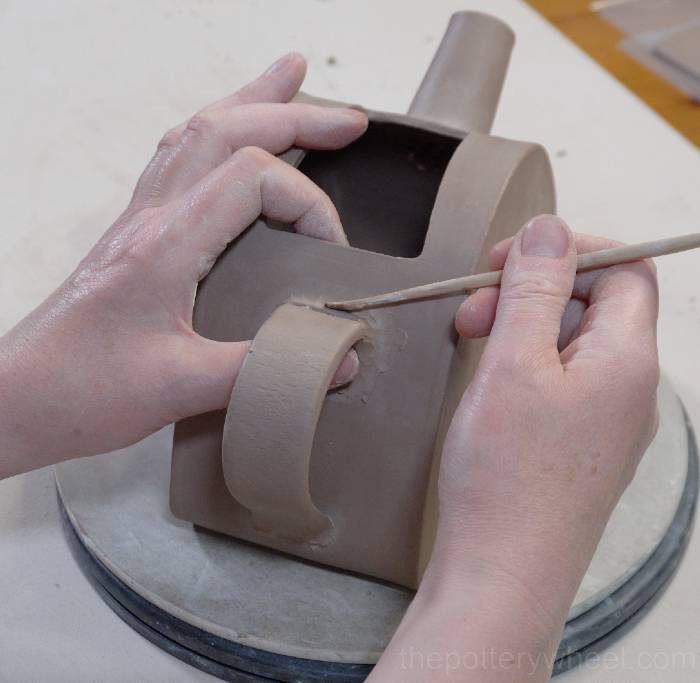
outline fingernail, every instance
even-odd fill
[[[362,124],[367,126],[368,122],[368,118],[366,114],[362,111],[350,108],[343,109],[343,114],[347,119],[352,121],[355,124]]]
[[[555,258],[561,258],[566,254],[569,246],[570,233],[565,223],[558,216],[548,215],[542,215],[533,219],[526,226],[523,232],[521,244],[521,253],[526,256],[533,256]]]
[[[350,382],[355,376],[359,368],[359,358],[355,349],[350,349],[342,361],[336,372],[331,385],[331,388],[336,388]]]
[[[295,53],[288,53],[280,58],[271,65],[264,73],[264,75],[269,75],[277,72],[281,70],[286,67],[289,62],[293,59]]]

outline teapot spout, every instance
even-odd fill
[[[441,43],[412,102],[408,113],[413,116],[461,130],[488,133],[494,118],[514,41],[514,34],[506,24],[491,16],[477,12],[466,11],[453,14]]]

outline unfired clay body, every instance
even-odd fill
[[[225,341],[255,338],[234,388],[228,412],[211,413],[179,422],[174,437],[170,504],[175,515],[199,525],[316,561],[415,587],[433,541],[436,458],[448,422],[478,358],[480,344],[457,345],[452,322],[459,300],[447,297],[353,314],[317,310],[323,301],[349,299],[485,270],[485,255],[493,243],[511,234],[532,215],[555,210],[552,177],[546,154],[538,145],[488,137],[512,42],[512,33],[502,23],[478,13],[456,14],[407,116],[368,111],[370,125],[365,137],[337,153],[293,150],[284,157],[318,183],[335,201],[351,247],[315,240],[259,218],[220,258],[199,289],[194,314],[195,330],[207,337]],[[354,343],[360,359],[359,375],[346,389],[325,393],[339,361]]]

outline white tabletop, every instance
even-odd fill
[[[0,6],[2,159],[0,251],[0,334],[17,321],[63,279],[126,203],[135,180],[162,133],[202,105],[233,90],[286,50],[298,49],[309,57],[310,71],[305,89],[314,94],[359,102],[376,109],[404,111],[427,66],[451,12],[471,7],[499,15],[515,29],[518,40],[494,129],[495,134],[543,143],[552,157],[558,189],[559,211],[576,230],[634,241],[700,229],[699,152],[531,10],[515,0],[418,2],[403,0],[193,0],[24,2],[8,0]],[[0,482],[0,680],[21,683],[28,681],[192,681],[213,679],[157,649],[119,620],[89,586],[70,555],[61,532],[51,472],[45,470]],[[700,670],[700,598],[695,587],[700,565],[700,539],[695,538],[673,583],[647,617],[609,650],[606,659],[562,676],[567,682],[695,681]],[[699,428],[700,304],[697,254],[683,254],[660,260],[661,301],[660,344],[663,365]]]

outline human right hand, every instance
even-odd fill
[[[655,270],[650,262],[631,263],[576,275],[576,254],[616,246],[608,240],[573,234],[556,216],[539,216],[513,238],[494,247],[490,267],[504,269],[501,286],[478,290],[465,301],[455,319],[458,332],[467,339],[490,335],[477,370],[456,411],[444,446],[439,479],[440,516],[434,551],[416,597],[371,680],[379,682],[476,681],[483,683],[543,682],[549,680],[555,652],[572,601],[615,504],[631,480],[657,426],[656,395],[659,374],[656,343],[657,289]],[[408,662],[436,662],[430,670],[404,665]]]
[[[492,250],[490,267],[504,270],[501,286],[478,289],[460,306],[455,323],[460,334],[468,339],[490,335],[476,373],[455,414],[445,446],[440,479],[442,534],[447,538],[478,532],[486,563],[503,557],[513,567],[513,549],[521,547],[524,563],[515,563],[515,572],[527,571],[535,547],[558,533],[577,539],[570,562],[570,584],[584,570],[612,511],[632,477],[657,428],[656,393],[659,375],[656,339],[658,296],[655,268],[648,260],[576,274],[576,254],[620,246],[606,239],[571,234],[562,220],[552,216],[535,217],[514,239],[500,243]],[[459,552],[459,541],[449,542],[450,552]],[[520,540],[508,553],[501,553],[515,538]],[[477,563],[479,554],[470,549],[467,554]],[[549,588],[552,574],[547,570]]]

